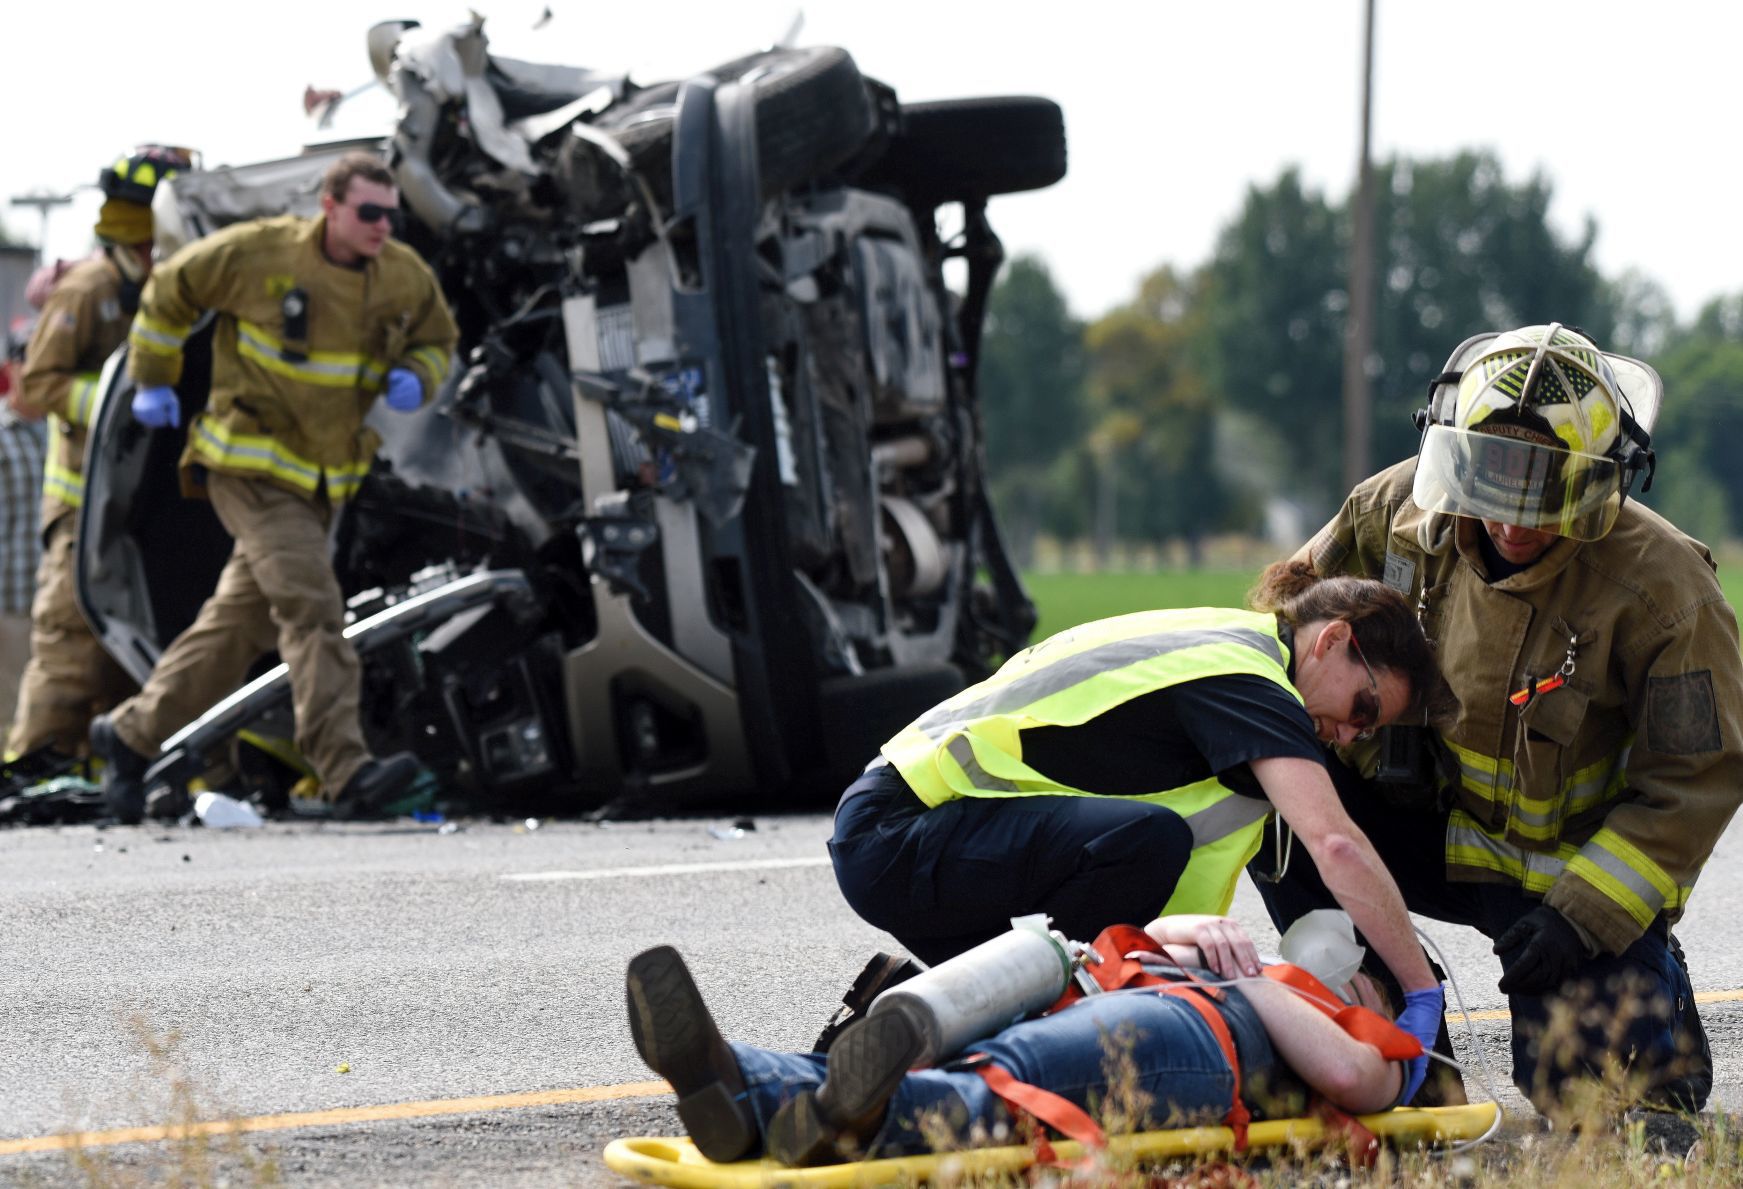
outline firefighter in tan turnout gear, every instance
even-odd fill
[[[133,692],[134,683],[103,649],[78,610],[74,596],[74,568],[86,438],[103,364],[125,339],[152,263],[153,226],[150,205],[157,183],[192,166],[189,150],[145,145],[103,169],[98,181],[105,198],[94,231],[102,246],[101,254],[78,263],[54,284],[28,346],[14,407],[28,417],[49,417],[50,437],[41,508],[43,547],[32,608],[31,658],[25,671],[6,751],[17,756],[46,745],[67,756],[82,754],[93,716]]]
[[[412,249],[390,238],[399,198],[391,173],[371,154],[340,157],[324,177],[320,218],[277,217],[236,225],[191,244],[157,268],[130,336],[130,369],[139,386],[133,401],[134,418],[150,426],[179,425],[180,407],[172,387],[180,375],[183,343],[204,311],[215,311],[213,375],[207,409],[191,424],[181,464],[184,492],[207,497],[236,543],[214,591],[191,626],[167,648],[140,694],[92,724],[92,748],[110,761],[104,788],[112,812],[123,821],[137,821],[143,809],[143,772],[165,739],[242,682],[251,661],[276,647],[289,670],[298,746],[313,767],[337,817],[373,812],[405,790],[419,770],[411,753],[371,758],[359,722],[360,666],[353,648],[343,637],[343,597],[329,559],[327,530],[335,509],[359,490],[380,440],[363,418],[379,395],[395,412],[412,413],[435,395],[448,371],[458,332],[433,275]]]
[[[1480,929],[1493,939],[1512,1013],[1514,1081],[1541,1110],[1552,1111],[1613,1057],[1628,1067],[1639,1103],[1698,1110],[1711,1088],[1711,1060],[1680,949],[1669,933],[1743,794],[1743,672],[1736,619],[1721,590],[1709,550],[1627,495],[1640,474],[1651,480],[1650,434],[1663,386],[1649,365],[1600,351],[1585,335],[1555,324],[1468,339],[1433,384],[1420,454],[1362,483],[1304,551],[1319,572],[1379,576],[1414,603],[1460,704],[1455,725],[1440,735],[1395,728],[1346,768],[1337,764],[1344,803],[1392,869],[1413,911]],[[1279,928],[1327,900],[1301,857],[1282,883],[1260,886]]]

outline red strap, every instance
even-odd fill
[[[1386,1060],[1410,1060],[1421,1056],[1423,1051],[1419,1040],[1376,1013],[1358,1005],[1347,1005],[1319,979],[1304,969],[1289,964],[1274,964],[1264,968],[1264,976],[1304,993],[1305,999],[1331,1018],[1347,1034],[1357,1040],[1373,1045]]]
[[[1374,1166],[1380,1147],[1379,1138],[1354,1116],[1342,1110],[1323,1097],[1315,1094],[1310,1113],[1330,1129],[1342,1134],[1347,1157],[1352,1166],[1366,1168]]]
[[[1107,1142],[1105,1132],[1087,1113],[1070,1101],[1054,1093],[1018,1080],[1008,1071],[986,1060],[974,1068],[994,1094],[1018,1110],[1025,1112],[1062,1134],[1090,1148],[1104,1148]],[[1050,1149],[1043,1162],[1052,1162]]]
[[[1233,1075],[1232,1098],[1231,1106],[1224,1120],[1233,1129],[1236,1152],[1245,1151],[1248,1145],[1248,1127],[1251,1115],[1241,1098],[1241,1068],[1237,1050],[1231,1033],[1221,1013],[1210,999],[1206,997],[1204,989],[1184,984],[1163,984],[1154,988],[1159,993],[1181,999],[1195,1008],[1210,1028],[1224,1054]]]

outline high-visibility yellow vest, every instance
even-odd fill
[[[992,676],[925,713],[887,743],[881,753],[930,808],[961,797],[1076,796],[1096,795],[1063,785],[1026,765],[1020,734],[1026,728],[1080,725],[1135,697],[1196,679],[1247,673],[1272,680],[1298,702],[1302,699],[1288,679],[1289,655],[1273,615],[1214,607],[1142,612],[1081,625],[1016,654]],[[1239,795],[1212,777],[1182,786],[1128,797],[1165,805],[1183,818],[1192,830],[1194,851],[1163,913],[1224,913],[1230,906],[1240,871],[1259,848],[1272,807],[1262,799]]]

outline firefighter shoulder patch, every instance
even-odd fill
[[[1716,703],[1710,670],[1700,670],[1673,677],[1649,677],[1647,717],[1647,745],[1653,751],[1668,755],[1690,755],[1720,750],[1722,746]]]

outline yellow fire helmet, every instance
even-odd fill
[[[1662,382],[1650,365],[1602,351],[1585,334],[1553,323],[1476,336],[1461,344],[1430,388],[1430,405],[1418,418],[1424,430],[1412,498],[1424,510],[1479,518],[1585,540],[1599,539],[1610,530],[1638,474],[1647,473],[1642,491],[1649,489],[1654,461],[1649,434],[1662,400]]]

